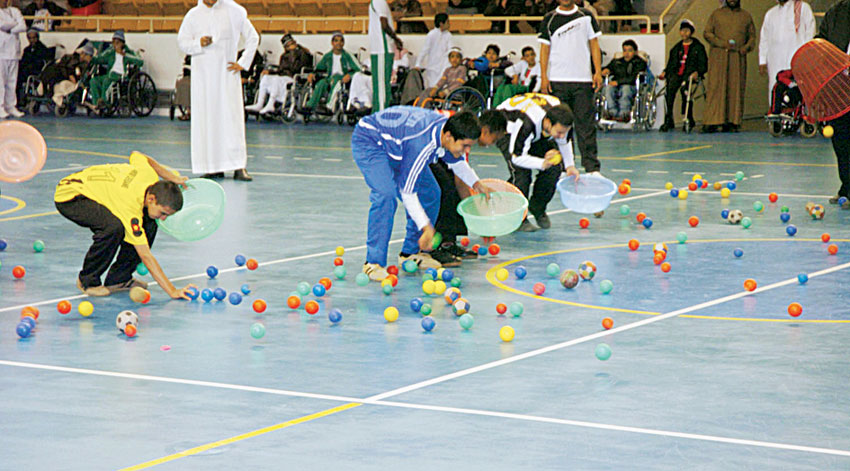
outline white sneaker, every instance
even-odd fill
[[[20,111],[17,108],[13,107],[6,110],[9,115],[16,118],[20,118],[24,116],[24,113]]]
[[[368,263],[363,265],[362,272],[367,274],[372,281],[383,281],[389,275],[385,268],[375,263]]]
[[[421,253],[413,254],[407,257],[399,256],[398,261],[399,266],[402,266],[406,261],[411,260],[415,262],[420,269],[426,269],[431,268],[438,269],[442,267],[442,264],[436,260],[432,258],[430,254],[423,252],[419,252]]]
[[[5,119],[9,117],[9,115],[4,109],[0,108],[0,119]]]
[[[266,106],[262,108],[259,112],[261,114],[266,114],[271,113],[275,111],[275,101],[270,99]]]
[[[259,112],[263,107],[264,106],[260,103],[254,103],[256,104],[246,106],[245,109],[246,111],[255,112]]]

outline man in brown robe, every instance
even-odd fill
[[[724,132],[737,132],[742,121],[746,83],[746,74],[747,66],[746,55],[756,48],[756,29],[750,13],[740,8],[740,0],[726,0],[726,5],[714,11],[711,15],[705,28],[704,37],[710,45],[707,85],[707,100],[704,118],[704,125],[701,132],[706,133],[716,132],[721,125]]]

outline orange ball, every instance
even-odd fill
[[[15,266],[12,271],[13,276],[17,279],[23,278],[25,276],[26,272],[25,268],[19,265],[20,266]]]
[[[40,314],[40,311],[36,308],[32,306],[27,306],[22,309],[21,313],[21,317],[27,316],[31,317],[35,320],[37,320]]]
[[[256,270],[258,267],[258,263],[255,259],[251,258],[253,259],[248,259],[246,262],[246,267],[250,270]]]
[[[773,192],[771,192],[768,197],[768,200],[772,203],[776,203],[778,199],[778,197],[777,193]]]
[[[691,191],[696,191],[698,188],[697,184],[693,181],[688,184],[688,189]]]
[[[638,249],[640,245],[639,241],[635,239],[631,239],[628,243],[628,246],[630,250],[634,251],[638,250]]]
[[[391,265],[387,267],[387,270],[388,274],[393,275],[397,275],[399,274],[399,270],[398,266],[394,265]]]
[[[828,252],[830,255],[834,255],[837,254],[838,250],[838,246],[835,244],[830,244],[828,247]]]
[[[319,305],[316,301],[312,300],[308,301],[305,305],[305,310],[308,314],[312,315],[316,314],[319,310]]]
[[[621,183],[622,184],[629,185],[630,187],[632,183],[630,179],[626,178],[624,178]]]
[[[645,213],[641,212],[640,212],[636,214],[636,219],[638,223],[642,223],[645,218],[647,217]]]
[[[589,219],[585,218],[581,218],[579,222],[579,224],[580,228],[585,229],[589,227],[589,223],[590,223]]]
[[[753,279],[746,279],[744,283],[744,288],[748,291],[754,291],[757,287],[757,282]]]
[[[494,256],[499,254],[500,252],[500,246],[494,243],[489,246],[488,250],[490,254]]]
[[[64,301],[60,301],[57,305],[57,310],[60,314],[64,315],[67,314],[71,311],[72,307],[71,303],[66,300],[62,300]]]
[[[287,304],[290,309],[297,309],[300,305],[301,301],[299,297],[292,295],[287,298]]]
[[[671,269],[671,265],[667,262],[663,262],[660,267],[662,271],[662,272],[666,273],[670,271]]]
[[[688,219],[688,223],[689,223],[691,227],[696,227],[699,223],[699,218],[696,216],[692,216]]]
[[[260,313],[264,312],[266,310],[267,306],[266,302],[262,299],[258,299],[253,302],[252,306],[255,312]]]
[[[802,307],[799,303],[793,302],[788,306],[787,310],[789,315],[793,317],[799,317],[802,313]]]
[[[463,237],[462,239],[461,237],[460,243],[463,247],[467,247],[470,243],[470,239],[467,237]]]
[[[396,275],[390,274],[384,279],[389,281],[392,285],[394,288],[398,283],[398,278]]]
[[[332,282],[331,279],[327,277],[323,277],[317,282],[320,284],[327,290],[330,290],[332,286]]]
[[[499,315],[504,314],[507,312],[507,307],[505,304],[501,303],[499,303],[498,305],[497,303],[496,310]]]
[[[655,253],[654,258],[654,262],[656,265],[660,265],[666,258],[666,253],[660,251]]]
[[[626,195],[630,193],[630,185],[624,183],[620,185],[619,184],[618,190],[621,195]]]
[[[137,332],[137,330],[136,326],[132,324],[129,324],[124,327],[124,332],[126,336],[131,338],[136,336]]]
[[[718,182],[715,182],[713,186],[714,190],[720,191],[723,186],[722,183]]]
[[[613,326],[613,320],[610,318],[607,317],[602,320],[602,326],[607,330],[612,328]]]
[[[702,180],[702,183],[701,188],[707,188],[709,183],[708,182],[707,180]]]
[[[344,260],[340,257],[336,257],[333,262],[334,266],[341,266],[344,264]]]
[[[826,233],[825,233],[821,235],[821,240],[825,243],[829,242],[831,238],[830,234]]]
[[[480,247],[480,244],[474,244],[471,249],[473,252],[477,253]]]

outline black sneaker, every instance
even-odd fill
[[[517,231],[524,232],[534,232],[536,231],[540,229],[530,221],[527,219],[525,219],[517,230]]]
[[[715,133],[719,130],[717,125],[704,125],[701,129],[700,133],[705,134]]]
[[[833,197],[828,198],[830,199],[828,200],[829,204],[838,204],[838,202],[841,197],[841,195],[837,195]]]
[[[441,247],[429,253],[432,258],[437,261],[444,267],[456,267],[461,265],[461,259],[460,259]]]
[[[468,259],[478,259],[478,254],[471,250],[467,250],[453,242],[446,242],[439,248],[448,252],[452,255],[463,260]]]
[[[671,131],[674,127],[674,126],[668,123],[664,123],[660,128],[659,131],[665,133]]]
[[[543,229],[549,229],[551,226],[551,222],[548,216],[544,212],[543,214],[535,216],[535,220],[538,226]]]

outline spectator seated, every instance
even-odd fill
[[[463,85],[467,80],[468,69],[463,63],[463,58],[461,50],[455,47],[451,49],[448,56],[450,65],[443,73],[441,79],[431,88],[422,92],[413,105],[418,106],[426,107],[436,98],[444,99],[452,92]]]
[[[301,73],[312,66],[313,61],[311,52],[298,43],[290,34],[285,34],[281,40],[285,51],[280,55],[279,65],[265,68],[261,73],[256,102],[252,105],[246,106],[245,109],[250,112],[256,112],[263,115],[275,112],[277,104],[285,105],[295,75]]]
[[[308,76],[308,82],[312,84],[315,82],[314,88],[306,107],[315,112],[322,103],[328,104],[335,102],[334,98],[339,91],[341,85],[349,85],[353,74],[360,71],[360,67],[355,58],[344,49],[345,41],[342,33],[335,33],[332,37],[332,50],[324,55],[316,66],[314,73]],[[316,81],[317,74],[326,76]]]
[[[505,76],[511,79],[510,83],[505,83],[499,86],[496,92],[492,103],[497,106],[506,100],[514,96],[531,92],[539,92],[540,86],[540,65],[536,60],[536,53],[533,47],[529,46],[522,49],[522,59],[515,64],[505,69]]]
[[[48,0],[35,0],[23,8],[21,12],[23,16],[34,16],[38,17],[57,16],[67,15],[68,12],[54,3]],[[27,28],[38,31],[52,31],[57,27],[61,25],[61,21],[57,20],[49,20],[45,18],[44,19],[26,20]]]
[[[27,80],[31,76],[36,76],[40,74],[47,64],[53,62],[55,55],[55,47],[49,48],[41,42],[39,32],[36,30],[30,29],[27,33],[27,38],[29,45],[25,47],[22,57],[19,63],[19,67],[16,88],[18,102],[22,104],[25,102]]]
[[[616,54],[609,64],[602,69],[602,75],[606,78],[605,95],[607,106],[605,111],[608,118],[629,123],[631,119],[631,114],[635,97],[648,70],[647,61],[637,53],[637,45],[634,40],[628,39],[622,45],[622,53]]]
[[[140,69],[144,62],[139,55],[125,45],[125,36],[123,30],[118,30],[113,34],[112,45],[92,58],[92,65],[105,67],[105,73],[93,74],[89,85],[92,102],[85,104],[92,108],[102,108],[107,105],[104,99],[107,91],[112,84],[121,80],[128,72],[128,70],[132,65]]]

